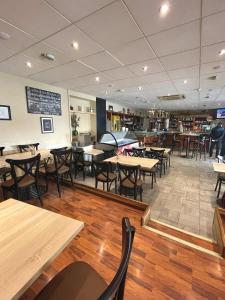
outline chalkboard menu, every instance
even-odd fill
[[[27,106],[28,113],[36,114],[53,115],[61,115],[61,95],[57,93],[52,92],[39,89],[26,86],[26,90]]]

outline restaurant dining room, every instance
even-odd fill
[[[0,0],[0,292],[0,300],[204,300],[225,300],[225,31],[225,0]]]

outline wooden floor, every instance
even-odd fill
[[[85,222],[85,229],[71,243],[46,271],[33,285],[22,298],[27,300],[33,299],[35,294],[44,286],[51,277],[55,275],[58,271],[71,262],[77,260],[82,260],[88,262],[104,277],[107,282],[110,282],[117,268],[120,259],[121,243],[121,229],[120,225],[122,217],[126,216],[130,218],[131,222],[136,228],[136,232],[131,259],[128,271],[125,299],[136,299],[140,300],[153,299],[157,300],[164,299],[174,299],[178,300],[191,299],[205,299],[220,300],[225,299],[225,261],[182,245],[173,241],[167,239],[145,229],[140,226],[140,217],[143,212],[128,207],[76,189],[73,190],[67,187],[63,187],[63,194],[61,199],[59,199],[55,188],[51,187],[48,194],[43,199],[45,208],[83,221]]]

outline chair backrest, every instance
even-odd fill
[[[145,152],[146,148],[137,148],[134,147],[132,148],[133,152],[133,156],[136,157],[144,157]]]
[[[5,148],[6,147],[0,147],[0,156],[3,156],[3,152]]]
[[[130,148],[125,148],[123,152],[124,154],[124,155],[128,156],[132,156],[133,154],[133,150]]]
[[[163,158],[164,150],[154,150],[150,148],[150,151],[145,151],[145,156],[146,158],[155,159],[161,160]]]
[[[119,180],[121,185],[125,180],[129,182],[133,185],[134,185],[134,188],[138,186],[137,185],[138,175],[140,170],[140,166],[138,165],[136,165],[132,166],[118,163],[117,166],[118,166],[119,174]]]
[[[83,165],[84,161],[84,150],[82,149],[78,150],[80,149],[75,149],[77,150],[73,150],[73,159],[76,165],[76,163],[82,163]]]
[[[18,145],[18,148],[21,153],[24,152],[28,152],[29,150],[29,145],[28,144],[26,145]]]
[[[71,166],[72,158],[72,149],[61,150],[55,149],[57,150],[52,150],[49,152],[53,155],[54,161],[54,162],[56,173],[64,166],[69,167]]]
[[[110,162],[98,161],[94,161],[93,164],[95,175],[96,176],[100,175],[103,176],[104,179],[108,180],[109,178],[109,173],[112,172],[113,172],[112,165]]]
[[[50,151],[62,151],[67,149],[67,146],[63,147],[50,149],[52,150]]]
[[[32,147],[33,147],[37,150],[38,150],[39,144],[40,143],[36,143],[28,145]]]
[[[13,160],[15,159],[6,159],[6,162],[10,164],[11,170],[11,174],[12,178],[14,181],[14,186],[17,187],[20,182],[28,176],[33,177],[35,180],[36,182],[39,171],[40,157],[42,156],[39,154],[35,156],[27,159]],[[17,176],[17,170],[20,170],[20,176]]]
[[[124,299],[124,293],[126,278],[127,271],[131,254],[133,241],[135,233],[135,227],[131,226],[128,218],[124,217],[122,220],[122,250],[121,261],[118,269],[113,279],[109,285],[106,289],[98,299],[99,300],[108,300],[112,299],[116,300],[120,300]]]

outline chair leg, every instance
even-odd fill
[[[217,195],[217,198],[219,198],[221,187],[222,181],[220,179],[219,183],[219,187]]]
[[[115,181],[115,192],[117,195],[117,178]]]
[[[83,181],[85,181],[85,167],[83,167]]]
[[[95,181],[95,188],[97,188],[98,184],[97,178]]]
[[[70,169],[69,174],[72,186],[74,184],[71,170]]]
[[[35,187],[37,192],[38,198],[42,207],[43,207],[43,202],[40,196],[38,185],[39,184],[35,183]]]
[[[153,190],[154,177],[154,173],[150,174],[152,175],[151,187]]]
[[[46,192],[48,192],[48,176],[49,175],[45,174],[45,178],[46,186]]]
[[[59,176],[56,176],[56,180],[57,186],[59,197],[61,197],[60,183],[60,179]]]
[[[2,187],[3,199],[6,200],[7,199],[6,190],[3,188]]]
[[[219,179],[218,177],[214,191],[216,191],[218,186],[219,180]]]
[[[143,190],[141,186],[140,191],[140,200],[142,203],[142,194]]]

